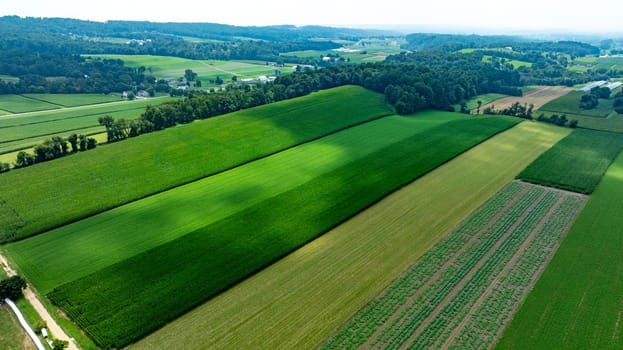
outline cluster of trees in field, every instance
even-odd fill
[[[27,285],[25,280],[20,276],[15,275],[0,281],[0,301],[3,301],[6,297],[14,301],[21,298],[23,289],[25,289]]]
[[[610,98],[611,90],[607,87],[595,87],[590,90],[590,93],[583,95],[580,100],[580,108],[585,109],[592,109],[596,108],[599,104],[599,99],[606,99]]]
[[[496,110],[494,106],[488,107],[483,110],[483,114],[495,114],[512,116],[532,120],[533,118],[532,114],[534,107],[533,103],[529,105],[524,103],[523,105],[519,102],[514,102],[511,106],[498,110]]]
[[[97,140],[83,135],[73,134],[65,138],[59,136],[53,137],[34,147],[34,154],[24,151],[18,152],[13,168],[23,168],[34,164],[51,160],[69,155],[74,153],[81,152],[95,148],[97,144]],[[10,171],[12,166],[8,163],[0,163],[0,173]]]
[[[488,107],[483,110],[483,113],[489,115],[505,115],[517,117],[530,120],[534,120],[533,114],[534,104],[522,104],[519,102],[514,102],[511,106],[496,110],[494,106]],[[565,114],[561,115],[554,114],[548,117],[541,113],[537,119],[539,121],[554,124],[560,126],[567,126],[571,128],[575,128],[579,125],[577,120],[568,120]]]
[[[565,114],[560,115],[554,114],[548,117],[541,113],[537,119],[537,120],[543,122],[554,124],[560,126],[567,126],[571,128],[576,128],[578,125],[578,121],[574,119],[575,120],[568,120]]]
[[[517,88],[519,77],[518,72],[498,70],[468,55],[456,54],[422,53],[395,56],[389,59],[389,63],[373,63],[358,65],[335,66],[319,70],[296,73],[280,77],[273,83],[265,84],[252,88],[248,86],[237,88],[231,88],[226,91],[212,94],[191,93],[186,99],[148,107],[140,119],[129,121],[108,117],[100,119],[100,124],[106,127],[109,143],[144,133],[239,110],[305,95],[315,91],[345,85],[359,85],[380,93],[384,93],[388,102],[394,106],[399,114],[408,114],[428,109],[434,109],[454,111],[453,104],[477,95],[492,92],[521,95],[521,90]]]
[[[129,91],[136,89],[148,89],[153,87],[156,83],[155,79],[146,73],[146,68],[136,69],[124,66],[124,63],[120,60],[93,58],[85,58],[78,55],[70,55],[52,52],[37,52],[21,49],[4,49],[0,59],[0,73],[20,78],[18,82],[0,80],[0,94],[43,93],[103,93]]]
[[[619,114],[623,114],[623,91],[621,91],[614,95],[614,101],[613,106],[615,111]]]

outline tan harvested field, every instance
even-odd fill
[[[202,349],[275,349],[279,348],[300,349],[316,348],[450,231],[510,181],[526,166],[571,131],[538,123],[524,122],[478,146],[409,185],[262,271],[190,312],[130,347],[134,349],[169,348]]]
[[[570,92],[572,88],[561,86],[544,86],[524,93],[522,97],[512,96],[506,97],[485,105],[481,106],[481,114],[487,107],[493,107],[497,110],[508,108],[516,102],[521,104],[534,105],[534,110],[536,110],[545,104],[553,100],[565,95]]]

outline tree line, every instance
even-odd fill
[[[72,154],[89,150],[96,148],[97,142],[94,138],[88,137],[84,135],[72,134],[66,138],[55,136],[34,147],[33,153],[22,151],[18,152],[15,161],[12,166],[8,163],[0,162],[0,173],[9,171],[13,168],[16,169],[59,158]]]

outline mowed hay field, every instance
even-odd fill
[[[434,112],[419,116],[409,117],[392,116],[372,121],[241,166],[237,168],[107,211],[103,213],[8,246],[7,248],[24,273],[28,275],[41,293],[47,293],[55,287],[85,276],[220,220],[304,184],[345,164],[364,157],[387,146],[424,132],[431,128],[453,120],[464,119],[468,116],[452,113]],[[54,252],[59,245],[65,247],[66,254],[59,255]]]
[[[325,174],[316,177],[305,183],[172,241],[54,289],[47,296],[67,312],[102,347],[120,347],[138,339],[264,267],[375,202],[384,196],[493,135],[515,125],[516,118],[489,118],[474,118],[452,121],[390,144],[363,157],[343,164]]]
[[[579,216],[549,265],[530,293],[503,335],[495,349],[623,349],[623,324],[621,320],[623,313],[623,281],[620,277],[623,273],[623,262],[620,255],[623,250],[623,237],[621,230],[623,223],[623,154],[621,154],[607,171],[602,181],[588,201],[585,208]]]
[[[0,228],[0,241],[9,241],[26,237],[43,231],[173,187],[181,185],[258,158],[362,122],[377,118],[391,113],[382,96],[359,87],[347,86],[319,92],[304,97],[267,105],[168,129],[98,148],[92,151],[8,172],[0,176],[0,214],[4,212],[13,219]],[[57,174],[49,177],[40,176],[41,172]]]
[[[494,101],[481,107],[481,114],[487,107],[493,107],[497,110],[507,108],[518,102],[521,104],[534,105],[535,110],[547,103],[564,95],[571,91],[571,88],[559,86],[544,86],[527,92],[522,96],[511,96]]]
[[[0,95],[0,110],[2,110],[11,113],[19,113],[36,111],[53,109],[60,108],[60,106],[56,105],[43,101],[29,98],[19,95]]]
[[[379,293],[404,270],[420,257],[457,225],[511,180],[528,164],[570,131],[536,123],[524,122],[476,147],[389,196],[373,206],[265,269],[167,325],[131,347],[132,349],[171,348],[202,349],[206,348],[235,349],[247,348],[264,349],[286,348],[307,349],[316,348],[328,337]]]

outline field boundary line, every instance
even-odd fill
[[[32,287],[29,283],[23,293],[25,298],[32,306],[46,324],[52,335],[58,339],[68,341],[69,344],[67,348],[69,350],[77,350],[79,349],[73,338],[69,337],[47,310],[38,298],[38,294],[35,293]],[[8,261],[3,254],[0,253],[0,264],[7,274],[7,275],[12,276],[17,275],[17,272],[9,265]]]
[[[144,109],[144,107],[137,107],[130,109],[124,109],[109,111],[102,113],[93,113],[77,116],[65,118],[52,119],[43,121],[39,121],[30,123],[17,124],[8,126],[0,126],[0,129],[7,129],[26,126],[32,125],[43,124],[59,121],[68,120],[78,119],[97,115],[114,113],[119,112],[132,111],[137,110]],[[53,111],[55,110],[50,110]]]
[[[457,258],[477,241],[499,218],[510,210],[515,203],[521,199],[520,197],[528,190],[528,186],[523,186],[523,188],[517,193],[513,199],[506,204],[502,210],[497,213],[480,229],[447,261],[411,296],[396,311],[384,324],[375,331],[360,348],[369,348],[374,342],[388,326],[400,316],[430,285],[437,281],[442,274],[450,265],[454,264]],[[468,217],[456,227],[452,229],[444,236],[447,237],[469,219]],[[390,285],[401,279],[410,268],[406,268],[408,269],[395,279]],[[429,249],[430,252],[434,249],[436,245]],[[418,264],[421,258],[412,265]],[[444,241],[442,240],[437,245]]]
[[[460,333],[470,320],[474,313],[482,304],[486,298],[490,295],[493,290],[499,283],[501,278],[507,275],[509,271],[513,268],[516,262],[521,256],[528,246],[534,239],[539,232],[557,209],[561,206],[565,199],[565,195],[562,195],[539,222],[531,232],[529,236],[523,241],[518,250],[514,253],[512,257],[489,285],[485,291],[476,301],[469,310],[459,325],[453,329],[448,338],[442,345],[440,349],[448,349],[452,342]]]
[[[87,214],[57,225],[53,225],[46,228],[41,229],[12,242],[13,243],[38,235],[45,232],[49,231],[92,217],[104,212],[147,198],[202,180],[243,166],[262,159],[270,157],[277,154],[321,139],[354,127],[395,115],[394,113],[386,113],[381,115],[343,127],[292,145],[245,161],[225,168],[214,172],[181,182],[181,183],[163,188],[155,192],[140,196],[131,200],[117,204],[107,208]],[[508,130],[508,128],[500,131],[501,132]],[[514,123],[511,127],[518,125]],[[500,133],[495,133],[492,137]],[[476,146],[475,144],[472,148]]]
[[[34,138],[46,136],[56,135],[60,133],[67,132],[82,130],[87,128],[91,128],[101,126],[99,125],[89,125],[91,126],[81,127],[82,128],[68,129],[63,131],[51,133],[41,134],[35,135],[31,137],[16,139],[1,141],[0,140],[0,145],[7,143],[20,141],[24,141],[29,139]]]
[[[23,117],[24,114],[34,115],[47,113],[51,111],[59,111],[62,109],[63,111],[81,109],[83,109],[94,106],[91,104],[89,105],[83,105],[70,107],[49,109],[47,110],[34,111],[24,112],[19,112],[15,113],[7,110],[7,111],[13,114],[5,116],[3,117],[10,117],[11,119]],[[114,105],[128,103],[130,104],[136,101],[143,101],[148,100],[161,99],[171,97],[169,96],[159,96],[155,97],[151,97],[147,99],[141,99],[130,101],[125,100],[109,102],[99,103],[95,105]]]
[[[59,108],[54,108],[57,109],[61,109],[66,108],[66,106],[56,103],[29,96],[26,96],[22,94],[18,95],[18,96],[35,101],[42,102],[61,107]],[[53,108],[52,110],[54,110]]]
[[[529,207],[525,209],[522,213],[495,243],[479,260],[461,280],[458,284],[456,284],[448,294],[422,322],[407,340],[400,346],[400,350],[408,349],[413,342],[430,323],[434,319],[437,317],[442,310],[455,296],[458,291],[463,288],[476,273],[489,259],[502,244],[513,234],[515,230],[538,204],[543,200],[547,193],[545,191],[539,195]]]

